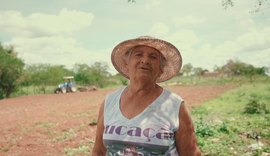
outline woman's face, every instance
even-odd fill
[[[129,57],[128,66],[129,75],[130,79],[136,78],[134,79],[149,80],[156,82],[156,80],[162,72],[161,65],[160,66],[161,60],[161,56],[160,52],[153,48],[146,46],[138,46],[134,48],[133,48]]]

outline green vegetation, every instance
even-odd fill
[[[128,85],[128,80],[119,74],[111,75],[108,71],[108,66],[106,63],[96,62],[89,66],[88,64],[75,64],[72,69],[68,69],[63,65],[37,64],[27,65],[25,66],[23,61],[18,58],[12,47],[3,47],[0,43],[0,99],[23,95],[52,93],[59,83],[63,83],[63,76],[73,76],[77,85],[84,86],[94,86],[98,88],[110,88],[121,85]],[[220,67],[215,67],[214,71],[210,72],[207,70],[200,67],[193,67],[190,63],[183,65],[183,67],[176,77],[169,81],[162,83],[162,85],[180,84],[181,85],[200,85],[236,83],[239,84],[249,82],[269,82],[269,76],[266,76],[270,69],[266,67],[255,67],[252,65],[241,62],[237,60],[228,60],[227,63]]]
[[[104,63],[99,62],[95,62],[92,66],[88,66],[87,64],[76,64],[74,67],[74,69],[75,81],[81,84],[86,85],[94,85],[101,88],[104,88],[108,83],[107,79],[111,76],[107,70],[108,70],[108,65]]]
[[[22,60],[18,58],[16,54],[13,49],[13,47],[9,47],[5,48],[0,44],[0,99],[5,98],[9,98],[11,94],[11,93],[15,91],[18,85],[18,81],[23,71],[24,64]]]
[[[269,83],[270,81],[270,77],[268,76],[260,76],[258,75],[253,77],[253,79],[248,78],[250,77],[242,76],[236,76],[228,77],[230,76],[212,77],[208,77],[192,75],[193,76],[179,76],[172,78],[172,79],[162,83],[164,85],[205,85],[222,85],[231,84],[240,85],[248,83],[255,83],[259,82],[264,83]]]
[[[269,9],[269,4],[270,0],[252,0],[254,5],[253,7],[255,8],[251,9],[250,13],[255,13],[263,11],[266,9]],[[235,4],[238,5],[241,3],[237,3],[237,0],[222,0],[221,3],[222,1],[222,5],[224,9],[225,9],[229,8],[234,7]]]
[[[91,154],[90,151],[89,147],[84,145],[82,145],[76,148],[71,148],[69,147],[64,149],[66,155],[68,156],[83,155],[81,154],[85,155],[89,155]]]
[[[75,130],[71,128],[72,129],[63,130],[62,135],[57,137],[56,140],[57,141],[62,142],[73,138],[76,137],[77,133],[77,130]]]
[[[209,72],[199,67],[194,67],[190,64],[184,65],[183,69],[179,75],[170,80],[163,83],[160,85],[220,85],[233,84],[239,87],[192,110],[192,116],[194,119],[199,146],[204,154],[209,156],[224,155],[259,155],[270,152],[270,77],[265,74],[270,72],[266,67],[257,68],[251,65],[236,61],[229,60],[226,64],[220,67],[216,67],[214,74],[209,76]],[[61,65],[53,65],[41,64],[31,65],[24,67],[24,63],[18,58],[12,49],[6,49],[0,46],[0,99],[5,98],[23,95],[52,93],[57,84],[62,82],[63,77],[69,75],[74,75],[77,85],[94,85],[100,88],[110,88],[121,85],[127,85],[129,81],[119,74],[113,75],[108,73],[108,65],[97,62],[90,66],[85,64],[76,64],[73,69],[68,69]],[[82,124],[79,128],[72,128],[63,130],[60,132],[54,130],[55,124],[48,122],[40,122],[35,125],[34,129],[41,129],[51,136],[55,142],[62,142],[76,138],[81,130],[90,125],[96,125],[97,121],[94,117],[89,123]],[[91,152],[92,140],[85,140],[75,147],[66,147],[64,151],[66,155],[87,155]],[[80,112],[72,116],[75,118],[88,116],[89,114],[85,112]],[[0,148],[0,151],[8,151],[10,145]],[[15,144],[17,138],[15,138],[12,145]]]
[[[270,111],[270,84],[258,83],[253,83],[251,84],[245,84],[223,95],[216,99],[214,99],[192,110],[192,114],[196,127],[196,133],[199,145],[204,154],[212,156],[221,155],[227,156],[236,155],[262,155],[262,153],[270,153]]]

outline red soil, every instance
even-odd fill
[[[99,106],[106,94],[113,90],[100,90],[98,91],[63,94],[52,94],[28,96],[24,96],[15,98],[0,100],[0,155],[24,156],[35,155],[33,156],[46,155],[65,155],[65,151],[81,147],[88,147],[90,152],[92,148],[95,135],[96,126],[91,126],[89,125],[97,116]],[[215,97],[228,90],[234,88],[231,86],[172,86],[167,88],[183,97],[188,107],[191,108],[200,104],[205,101]]]

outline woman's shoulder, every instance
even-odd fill
[[[113,96],[121,94],[126,87],[127,86],[123,86],[123,87],[118,88],[114,90],[106,95],[108,97],[109,96]]]
[[[181,102],[185,100],[178,94],[169,90],[170,89],[164,89],[164,93],[166,97],[167,96],[172,100],[180,101]]]
[[[109,93],[105,96],[105,103],[108,101],[114,100],[120,98],[120,97],[122,93],[126,87],[126,86],[118,88],[117,89]]]

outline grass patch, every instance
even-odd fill
[[[270,77],[268,76],[253,76],[252,78],[245,76],[236,76],[228,77],[230,76],[216,77],[212,77],[194,76],[177,76],[160,84],[167,86],[165,85],[176,85],[174,84],[181,85],[215,85],[234,84],[238,84],[255,83],[259,82],[264,83],[269,83],[270,81]]]
[[[54,89],[58,86],[24,86],[26,87],[21,86],[17,88],[16,92],[12,93],[12,95],[10,96],[15,97],[25,95],[29,95],[44,94],[52,94],[54,93]]]
[[[7,147],[1,147],[0,150],[2,152],[8,152],[9,150],[9,148]]]
[[[71,148],[69,147],[64,149],[66,155],[71,156],[80,155],[84,154],[82,155],[88,155],[92,154],[90,152],[90,147],[89,147],[85,145],[82,145],[76,148]]]
[[[165,82],[160,83],[160,85],[164,86],[177,85],[213,85],[234,84],[238,84],[255,83],[259,82],[264,83],[270,83],[270,77],[268,76],[261,76],[255,75],[251,77],[243,76],[232,76],[214,77],[192,76],[176,76],[173,78]],[[11,97],[15,97],[25,95],[46,94],[54,94],[54,89],[58,86],[56,85],[52,86],[48,85],[42,85],[38,86],[18,86],[16,92],[12,93]],[[100,90],[117,88],[120,86],[126,85],[130,82],[128,80],[122,77],[120,77],[120,78],[116,76],[109,79],[106,83],[102,84],[102,87],[98,87],[97,89]],[[77,88],[81,86],[77,84]]]
[[[55,127],[55,124],[51,122],[37,122],[35,125],[37,128],[48,129]]]
[[[90,114],[90,112],[80,112],[72,114],[72,117],[75,118],[88,117]]]
[[[45,130],[48,135],[53,136],[57,133],[51,129],[53,128],[57,125],[55,123],[49,122],[37,122],[35,125],[35,126],[37,129],[41,129]]]
[[[192,109],[192,115],[196,128],[196,134],[198,139],[198,143],[202,151],[206,155],[244,155],[260,155],[263,153],[270,153],[270,121],[270,84],[257,83],[245,84],[229,92],[218,98],[209,101],[199,107]]]
[[[57,137],[56,140],[57,141],[62,142],[73,138],[77,136],[76,132],[77,133],[74,129],[67,129],[69,130],[64,130],[61,136]]]

